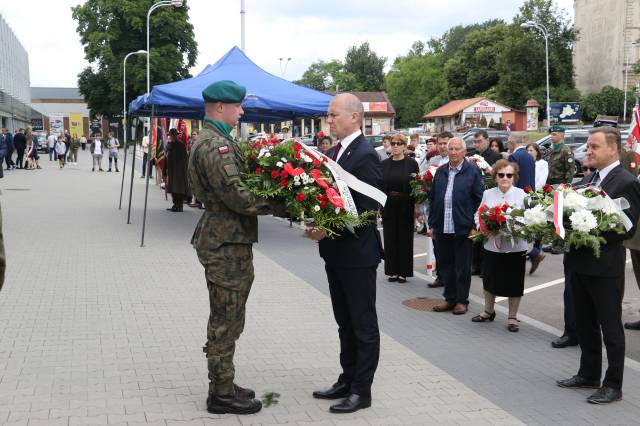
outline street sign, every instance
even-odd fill
[[[42,131],[44,130],[43,121],[42,119],[31,119],[31,127],[33,131]]]
[[[552,121],[563,123],[575,123],[581,119],[581,106],[579,102],[550,102],[550,111]]]

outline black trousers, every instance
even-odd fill
[[[438,253],[437,265],[440,272],[440,276],[444,282],[444,297],[449,304],[455,304],[457,303],[468,304],[468,300],[471,278],[472,242],[467,235],[459,236],[452,234],[440,234],[434,234],[434,244]]]
[[[338,378],[338,382],[350,385],[352,393],[367,397],[371,396],[371,387],[379,359],[380,343],[380,335],[375,304],[376,300],[376,267],[346,269],[340,268],[335,268],[325,265],[329,286],[334,316],[337,323],[340,342],[340,362],[343,372]]]
[[[17,158],[16,163],[18,168],[23,168],[23,162],[25,149],[19,149],[21,148],[17,149]]]
[[[152,165],[150,161],[148,161],[148,153],[144,151],[143,155],[142,164],[142,176],[145,177],[146,173],[144,172],[148,171],[150,179],[151,178],[153,177],[152,169]]]
[[[564,275],[565,279],[563,296],[564,306],[564,330],[563,335],[571,337],[576,337],[576,330],[575,307],[573,297],[573,289],[571,279],[571,272],[565,265],[564,270]]]
[[[173,206],[177,207],[178,208],[183,208],[184,198],[185,200],[185,195],[183,194],[179,194],[173,193],[172,196]]]
[[[13,148],[11,149],[7,149],[7,153],[4,159],[6,163],[7,169],[9,169],[9,167],[14,165],[14,163],[12,160],[12,155],[14,150]],[[1,163],[0,166],[1,168]]]
[[[582,351],[578,375],[589,380],[600,380],[602,369],[602,340],[604,340],[608,362],[608,367],[602,385],[608,387],[618,389],[622,388],[625,352],[625,337],[621,317],[621,284],[622,280],[618,277],[596,277],[582,274],[572,271],[571,278],[576,314],[576,325],[578,340]]]

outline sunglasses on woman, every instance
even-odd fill
[[[390,145],[393,146],[400,146],[405,145],[405,143],[401,142],[390,142]]]
[[[500,178],[505,178],[505,177],[510,179],[513,178],[514,174],[512,173],[497,173],[497,176]]]

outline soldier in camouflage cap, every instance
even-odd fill
[[[257,242],[257,215],[270,214],[271,208],[267,201],[256,197],[240,186],[240,177],[244,167],[244,160],[230,132],[243,114],[241,103],[247,90],[231,81],[219,81],[206,88],[203,92],[205,107],[204,126],[191,150],[188,171],[190,183],[193,193],[205,206],[205,211],[197,225],[191,241],[205,270],[210,303],[206,350],[210,383],[207,407],[209,412],[216,413],[251,414],[259,411],[262,407],[253,390],[241,388],[234,383],[234,369],[233,358],[236,342],[244,327],[245,307],[254,277],[252,249],[252,243]]]
[[[546,159],[549,165],[549,174],[547,179],[547,183],[552,184],[562,184],[560,183],[570,184],[575,174],[575,163],[572,151],[568,146],[564,145],[564,139],[565,127],[558,125],[551,126],[551,133],[552,147]]]

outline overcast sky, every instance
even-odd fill
[[[499,18],[509,21],[517,12],[524,0],[403,0],[399,1],[377,0],[246,0],[246,53],[256,64],[276,75],[281,75],[290,80],[298,79],[310,64],[318,60],[343,59],[348,47],[368,41],[375,52],[388,58],[389,65],[395,57],[406,53],[414,41],[442,35],[450,26],[481,22],[488,19]],[[3,0],[0,12],[29,54],[31,86],[76,87],[78,73],[87,65],[69,8],[82,2],[78,0],[22,0],[17,1]],[[199,50],[197,65],[190,71],[194,76],[206,65],[214,62],[236,44],[240,47],[240,0],[188,0],[191,21],[194,27]],[[573,16],[573,0],[556,0],[558,6]]]

